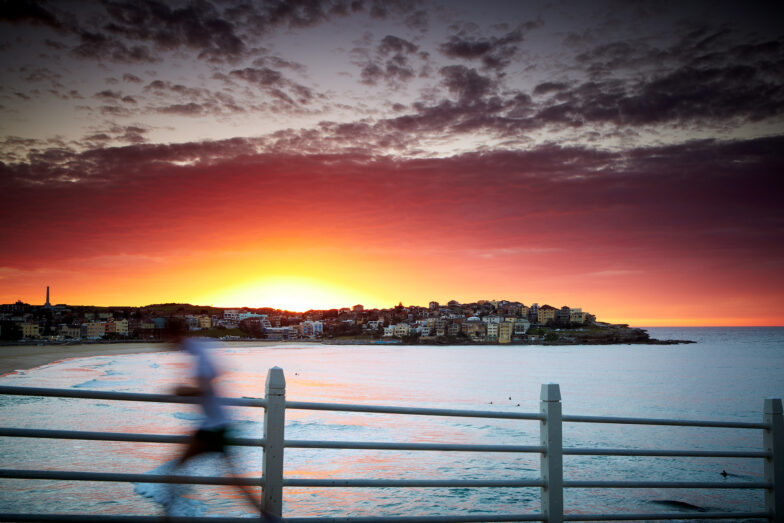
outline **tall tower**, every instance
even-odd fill
[[[51,307],[50,303],[49,292],[49,286],[47,286],[46,289],[46,300],[45,307],[49,308],[50,307]]]

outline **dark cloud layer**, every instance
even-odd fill
[[[0,165],[3,207],[13,214],[53,202],[36,201],[41,188],[48,187],[53,198],[63,190],[74,192],[75,201],[114,191],[115,183],[148,188],[151,183],[161,195],[178,187],[197,205],[204,195],[219,195],[229,190],[221,173],[232,173],[234,186],[250,187],[275,177],[279,193],[288,194],[292,187],[306,187],[308,183],[326,179],[340,180],[342,188],[356,185],[371,193],[378,190],[384,199],[402,197],[410,187],[434,187],[442,194],[452,194],[475,212],[524,217],[547,211],[552,205],[578,213],[593,209],[629,212],[624,222],[631,226],[654,227],[657,233],[670,237],[702,230],[726,239],[723,230],[739,243],[745,236],[774,238],[784,233],[784,211],[779,202],[784,183],[779,173],[784,172],[784,137],[774,137],[742,141],[718,142],[710,139],[670,146],[639,148],[621,153],[549,144],[527,150],[470,153],[447,158],[406,160],[357,154],[299,155],[296,151],[256,152],[272,146],[263,141],[236,139],[227,141],[166,145],[142,144],[116,148],[99,148],[80,153],[64,148],[43,149],[31,154],[25,162]],[[145,129],[131,127],[108,130],[106,134],[142,135]],[[427,214],[454,213],[455,209],[434,204]],[[781,251],[772,244],[760,244],[757,251]],[[366,128],[342,129],[349,134],[365,132]],[[391,175],[400,189],[386,187]],[[200,187],[198,193],[186,194],[189,186]],[[577,226],[583,230],[593,226],[587,223]],[[100,141],[107,136],[96,135],[91,138]],[[206,192],[202,184],[215,188]],[[307,191],[296,199],[307,199]],[[351,204],[344,212],[351,214]]]
[[[4,2],[0,11],[0,21],[13,24],[45,25],[78,36],[80,42],[73,50],[74,54],[83,58],[109,60],[122,63],[158,61],[157,52],[177,50],[195,51],[198,58],[218,62],[233,62],[246,55],[250,49],[247,40],[253,36],[258,36],[279,27],[304,28],[366,9],[380,19],[392,14],[404,14],[412,10],[412,4],[408,2],[372,2],[337,0],[299,0],[260,2],[246,2],[241,0],[226,2],[213,2],[206,0],[181,2],[104,0],[98,3],[77,5],[73,14],[65,10],[64,6],[44,0],[21,0],[17,2]],[[54,46],[63,47],[63,43],[51,41]]]
[[[411,60],[412,56],[422,59],[426,59],[426,53],[417,53],[419,47],[413,43],[402,38],[392,35],[386,35],[376,47],[376,55],[374,59],[366,62],[360,73],[361,82],[367,85],[377,85],[381,80],[390,86],[396,86],[400,83],[404,83],[414,78],[417,74]]]
[[[463,31],[451,36],[448,40],[440,46],[440,51],[449,58],[454,58],[470,60],[479,60],[485,68],[494,69],[502,69],[510,64],[511,60],[518,50],[518,44],[523,41],[524,30],[531,30],[539,25],[535,22],[530,22],[515,30],[499,37],[474,37]]]

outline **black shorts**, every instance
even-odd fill
[[[225,453],[226,449],[227,427],[215,427],[217,428],[203,429],[198,429],[193,438],[199,441],[204,445],[204,452],[216,452]]]

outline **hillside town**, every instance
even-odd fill
[[[387,309],[365,309],[361,304],[338,309],[292,312],[269,308],[223,308],[178,304],[151,305],[142,307],[115,307],[50,305],[48,286],[45,305],[32,305],[18,301],[12,304],[0,305],[0,339],[7,341],[42,341],[57,342],[158,340],[164,337],[167,326],[175,322],[183,324],[195,335],[229,339],[250,339],[276,341],[305,340],[331,342],[424,343],[477,343],[500,344],[552,341],[565,337],[560,333],[584,331],[596,326],[596,318],[579,308],[532,304],[503,300],[481,300],[471,303],[460,303],[453,300],[444,305],[432,300],[427,307],[398,305]]]

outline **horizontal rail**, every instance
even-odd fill
[[[317,517],[283,518],[284,523],[401,523],[405,522],[420,523],[470,523],[491,522],[546,521],[542,514],[472,514],[470,515],[434,516],[414,516],[396,517],[392,516],[350,517]],[[0,513],[0,521],[16,522],[61,523],[81,522],[90,523],[160,523],[165,520],[158,516],[89,515],[51,514],[24,514]],[[254,520],[245,517],[167,517],[166,523],[247,523]]]
[[[639,514],[630,513],[610,514],[564,514],[564,521],[621,521],[644,520],[672,520],[676,521],[680,520],[711,519],[765,519],[771,517],[771,514],[767,512],[698,512],[682,513],[665,512],[661,513]]]
[[[763,423],[702,420],[667,419],[659,418],[642,418],[570,415],[563,414],[562,418],[562,422],[594,423],[607,424],[628,424],[651,425],[680,426],[754,429],[765,429],[769,428],[767,424]]]
[[[406,407],[352,404],[305,402],[298,401],[286,401],[286,409],[352,412],[396,414],[442,416],[506,419],[533,420],[544,420],[543,415],[538,413],[503,412],[451,409],[416,407]]]
[[[767,458],[771,456],[771,452],[759,451],[736,451],[722,450],[718,451],[702,450],[630,449],[590,448],[563,448],[563,455],[615,456],[661,457],[721,457],[744,458]]]
[[[527,514],[481,514],[441,516],[396,516],[342,517],[326,517],[322,518],[316,517],[285,518],[285,523],[401,523],[405,522],[420,523],[464,523],[497,522],[538,521],[547,521],[543,514],[529,513]]]
[[[545,486],[545,482],[539,479],[523,480],[430,480],[398,479],[394,480],[382,479],[314,479],[284,478],[282,486],[289,487],[354,487],[385,488],[403,487],[408,488],[479,488],[529,488]]]
[[[377,450],[401,450],[434,451],[479,452],[539,453],[544,453],[545,449],[541,446],[490,445],[472,444],[413,443],[379,442],[335,441],[287,440],[286,440],[283,445],[288,448],[350,449]]]
[[[137,442],[182,444],[190,441],[192,436],[178,435],[125,433],[58,430],[10,428],[0,428],[0,437],[19,437],[61,439],[91,440],[108,441]],[[263,447],[264,439],[238,438],[227,437],[226,441],[229,445]]]
[[[28,396],[53,397],[88,399],[97,399],[117,401],[130,401],[187,404],[199,404],[199,397],[181,396],[169,394],[132,393],[126,392],[47,388],[32,387],[0,386],[0,394]],[[266,407],[266,400],[259,398],[219,398],[222,404],[230,406],[253,407]]]
[[[52,514],[34,514],[0,513],[0,521],[7,522],[63,523],[179,523],[248,523],[253,520],[246,517],[186,517],[169,516],[164,519],[160,516],[101,515]]]
[[[421,415],[530,420],[543,420],[543,414],[537,413],[502,412],[416,407],[406,407],[291,401],[286,401],[286,408],[302,410],[317,410],[351,412]],[[30,387],[0,386],[0,394],[32,396],[78,398],[87,399],[194,404],[198,402],[198,398],[164,394],[155,394]],[[563,422],[682,426],[757,429],[765,429],[769,426],[763,423],[697,420],[570,415],[563,415]],[[257,407],[266,407],[266,400],[261,398],[220,398],[224,404],[232,406]]]
[[[546,521],[542,514],[473,514],[472,515],[383,517],[330,517],[322,518],[316,517],[284,518],[285,523],[400,523],[404,521],[415,523],[469,523],[492,522],[533,521]],[[771,513],[763,512],[698,512],[686,514],[680,513],[665,513],[637,514],[633,513],[621,514],[564,514],[564,521],[622,521],[645,520],[674,520],[733,519],[762,519],[771,517]],[[87,515],[51,514],[28,514],[0,513],[0,521],[16,522],[65,523],[75,522],[96,523],[161,523],[160,516]],[[248,518],[232,517],[169,517],[166,521],[172,523],[247,523]]]
[[[642,481],[626,481],[622,480],[612,481],[594,481],[564,480],[563,485],[566,488],[661,488],[684,489],[767,489],[772,488],[772,484],[768,482],[702,482],[696,481],[692,482]]]
[[[262,486],[264,482],[263,478],[236,478],[205,476],[193,476],[150,474],[78,472],[56,470],[52,471],[5,469],[0,469],[0,478],[18,479],[124,482],[143,483],[161,483],[215,485],[233,485]],[[314,479],[284,478],[282,485],[292,487],[368,487],[377,488],[381,487],[452,488],[468,488],[472,487],[499,488],[544,487],[545,483],[540,479],[524,480],[424,480],[350,479]]]
[[[114,482],[185,484],[212,485],[230,485],[263,486],[263,479],[259,478],[196,476],[150,474],[118,473],[103,473],[76,471],[47,470],[47,471],[34,470],[0,469],[0,478],[16,479],[83,481]]]
[[[63,480],[151,483],[203,484],[208,485],[238,485],[259,486],[263,484],[263,479],[255,478],[234,478],[203,476],[160,475],[119,473],[109,473],[0,469],[0,478],[16,479]],[[438,487],[461,488],[477,487],[492,488],[520,488],[545,486],[544,481],[538,479],[526,480],[408,480],[364,479],[295,479],[283,479],[283,486],[294,487],[413,487],[425,488]],[[772,485],[766,482],[672,482],[650,481],[585,481],[565,480],[564,488],[661,488],[684,489],[770,489]]]
[[[285,440],[285,448],[313,448],[328,449],[397,450],[475,452],[544,453],[545,449],[541,446],[462,444],[417,443],[337,441],[296,440]],[[176,435],[103,432],[14,428],[0,428],[0,437],[21,437],[59,439],[183,444],[189,442],[190,436]],[[563,448],[563,455],[624,456],[653,457],[722,457],[745,458],[769,458],[771,453],[763,451],[728,451],[672,450],[586,448]],[[240,438],[227,438],[227,444],[237,446],[264,447],[264,439]]]

